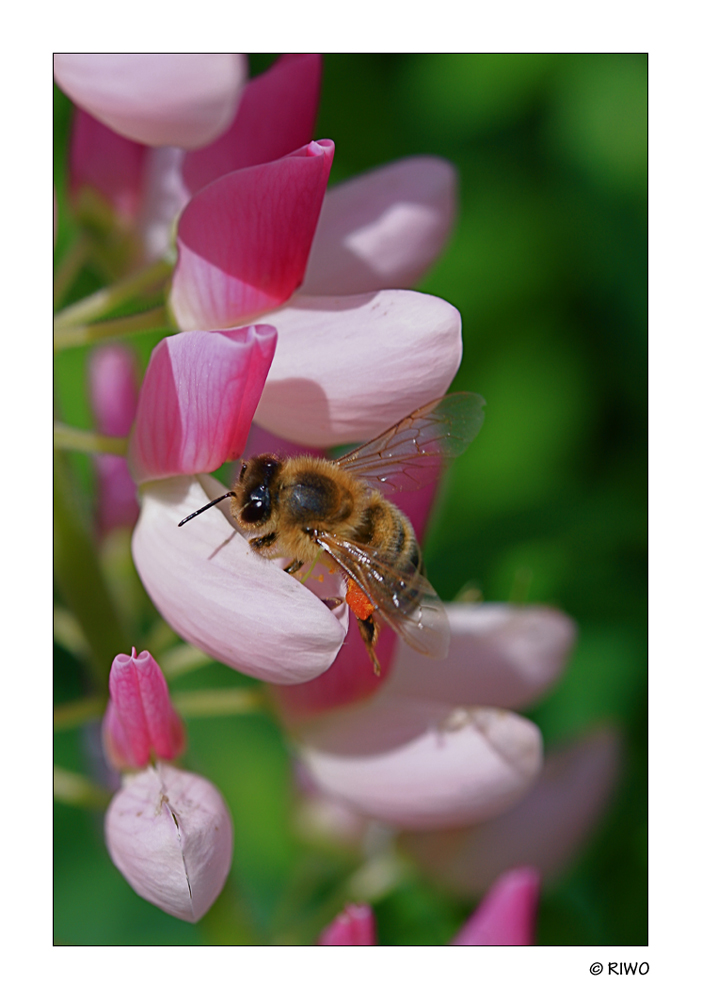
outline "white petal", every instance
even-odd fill
[[[190,922],[198,921],[221,893],[231,865],[233,833],[229,812],[218,790],[204,778],[161,763],[155,768],[149,768],[125,780],[123,788],[115,795],[106,814],[105,831],[108,850],[115,865],[138,894],[171,915]]]
[[[478,708],[470,709],[441,707],[417,700],[386,697],[381,694],[370,704],[354,709],[327,714],[322,720],[300,730],[300,756],[321,791],[340,800],[359,813],[400,828],[426,830],[485,820],[506,810],[528,791],[541,766],[541,738],[538,729],[530,721],[501,710]]]
[[[420,406],[445,394],[458,368],[462,352],[460,313],[451,305],[436,297],[402,289],[344,297],[324,297],[294,296],[286,307],[264,317],[279,330],[276,351],[254,421],[265,429],[297,443],[321,447],[366,440],[383,431]]]
[[[452,226],[456,211],[456,171],[450,163],[437,157],[418,156],[407,158],[353,178],[330,189],[325,197],[308,264],[302,292],[312,295],[345,295],[387,288],[405,288],[414,285],[441,252]]]
[[[148,484],[142,491],[142,509],[132,542],[135,563],[143,583],[162,616],[181,637],[224,663],[252,676],[278,684],[293,684],[311,680],[327,669],[335,659],[348,627],[348,614],[339,621],[313,593],[274,564],[253,552],[229,520],[227,500],[179,528],[178,521],[226,491],[212,476],[180,477]]]
[[[576,636],[576,626],[570,618],[558,610],[546,607],[499,604],[474,604],[450,603],[445,605],[451,628],[451,642],[447,660],[428,663],[425,657],[401,643],[398,650],[392,675],[386,691],[453,704],[479,704],[514,709],[530,704],[558,679],[564,668]]]

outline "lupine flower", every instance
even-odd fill
[[[244,539],[235,533],[224,504],[179,530],[179,521],[223,492],[220,484],[201,475],[242,452],[230,447],[226,453],[207,441],[221,434],[219,424],[236,397],[224,377],[207,387],[207,404],[194,400],[204,398],[193,377],[151,379],[147,370],[130,448],[132,472],[142,485],[142,512],[133,539],[133,553],[140,576],[160,612],[179,634],[220,661],[259,678],[281,684],[300,683],[319,675],[334,661],[349,624],[346,604],[332,612],[305,587],[253,553]],[[357,439],[380,431],[392,420],[445,391],[460,361],[460,315],[451,305],[431,296],[403,290],[339,298],[309,297],[275,313],[286,326],[285,360],[273,380],[281,338],[256,411],[268,414],[259,424],[284,425],[308,447]],[[333,152],[332,143],[312,143],[288,157],[228,174],[196,194],[179,220],[179,259],[170,303],[180,310],[181,324],[213,328],[215,318],[223,321],[219,333],[210,335],[209,346],[225,335],[237,315],[267,307],[287,296],[303,278]],[[172,411],[178,414],[177,435],[198,440],[198,454],[177,451],[160,415]],[[342,584],[339,576],[326,582],[322,598],[337,598]],[[437,178],[430,161],[425,176]],[[242,273],[229,273],[237,260]],[[419,180],[411,167],[404,176]],[[198,364],[210,365],[203,352]]]
[[[321,73],[320,55],[284,55],[267,71],[243,87],[233,121],[205,143],[194,149],[187,136],[175,136],[181,141],[165,144],[151,140],[162,136],[165,124],[159,116],[161,105],[154,100],[147,110],[156,120],[141,130],[145,138],[134,142],[131,130],[118,127],[120,123],[89,113],[98,98],[122,105],[124,94],[111,92],[115,84],[110,60],[122,57],[108,57],[105,64],[94,58],[87,68],[81,63],[81,88],[71,87],[62,58],[58,56],[57,79],[78,105],[73,123],[70,154],[70,188],[79,216],[93,226],[97,224],[113,244],[120,230],[130,261],[159,259],[170,247],[174,222],[193,193],[216,178],[237,169],[282,157],[311,140],[318,105]],[[185,56],[185,60],[205,60],[205,81],[224,83],[223,73],[233,60],[239,76],[245,76],[245,59],[233,56]],[[167,80],[172,69],[169,57],[135,57],[147,61],[153,76],[149,83],[160,86],[159,73]],[[187,102],[198,93],[190,94],[191,76],[186,72],[175,89],[175,98]]]
[[[96,348],[90,355],[88,375],[90,399],[97,430],[102,434],[119,437],[128,436],[136,413],[138,386],[134,353],[124,345],[111,344]],[[134,527],[139,511],[136,488],[124,457],[107,454],[97,454],[94,459],[97,476],[98,509],[97,513],[99,533],[103,536],[116,527]]]
[[[107,758],[115,768],[129,772],[123,776],[122,787],[112,799],[105,818],[105,836],[110,857],[135,892],[169,914],[192,923],[200,919],[221,892],[231,865],[233,834],[229,812],[218,790],[208,780],[166,764],[182,753],[185,743],[183,724],[171,704],[165,679],[153,656],[146,651],[137,655],[133,648],[131,656],[118,654],[110,671],[110,699],[103,723],[103,743]]]
[[[498,878],[478,907],[450,944],[455,945],[493,945],[510,946],[531,945],[535,944],[535,928],[540,880],[539,872],[535,868],[524,867],[507,871]],[[374,916],[371,907],[366,904],[349,904],[322,933],[317,943],[321,945],[376,945],[377,941]]]

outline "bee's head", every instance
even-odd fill
[[[263,524],[270,518],[272,510],[271,486],[280,464],[278,459],[271,455],[260,455],[241,465],[236,492],[238,510],[237,517],[243,524],[253,526]]]

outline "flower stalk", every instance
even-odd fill
[[[170,276],[172,269],[172,263],[166,260],[160,260],[155,263],[131,275],[76,302],[57,313],[54,320],[55,330],[62,331],[93,322],[124,303],[138,296],[161,289]]]
[[[55,326],[54,345],[55,352],[72,347],[84,345],[135,334],[142,334],[165,329],[169,330],[173,329],[167,310],[163,305],[152,309],[122,317],[95,323]]]
[[[99,453],[123,456],[127,455],[127,438],[114,437],[87,430],[72,427],[57,421],[54,426],[54,447],[58,449],[75,451],[87,453]]]

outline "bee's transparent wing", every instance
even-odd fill
[[[430,657],[441,659],[447,655],[449,643],[449,621],[440,599],[426,578],[418,572],[402,572],[372,547],[353,542],[330,533],[316,532],[313,539],[361,590],[372,604],[377,615],[384,621],[412,648]]]
[[[337,464],[384,493],[415,490],[434,480],[438,475],[445,460],[460,455],[475,437],[482,426],[484,399],[475,393],[461,392],[444,396],[418,409],[395,425],[372,440],[339,458]]]

